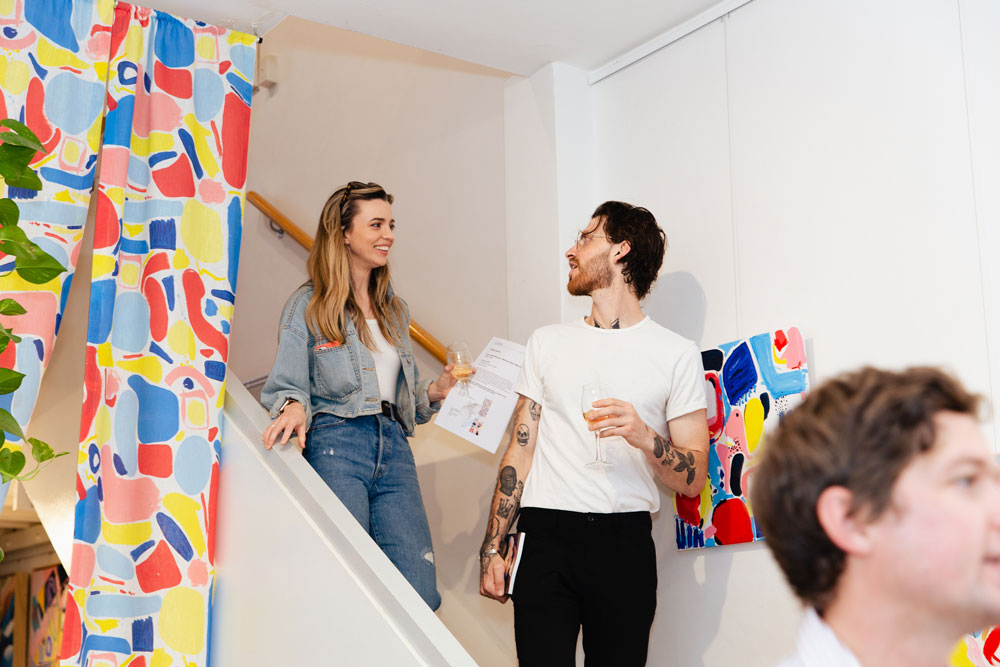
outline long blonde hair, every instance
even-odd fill
[[[351,318],[361,342],[373,351],[376,345],[365,321],[365,317],[356,300],[350,272],[349,253],[344,237],[358,211],[358,201],[379,199],[392,205],[394,197],[378,184],[352,181],[338,189],[329,197],[321,213],[316,237],[307,262],[307,269],[314,291],[306,309],[306,323],[313,335],[321,334],[329,340],[344,343],[346,339],[346,316]],[[389,299],[390,271],[388,264],[371,270],[368,287],[370,302],[381,332],[389,340],[398,344],[403,335],[401,329],[405,320],[401,299],[395,296]]]

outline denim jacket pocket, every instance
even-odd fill
[[[361,388],[360,378],[353,362],[351,351],[348,345],[342,345],[333,346],[317,345],[313,351],[314,364],[313,375],[313,381],[320,394],[335,400],[341,400],[358,392]]]

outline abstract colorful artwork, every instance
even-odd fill
[[[807,362],[804,341],[799,330],[795,327],[757,335],[728,343],[702,352],[708,403],[707,417],[710,435],[709,480],[700,496],[692,498],[677,495],[674,502],[677,547],[681,550],[750,542],[761,539],[747,498],[752,476],[755,456],[761,452],[767,431],[775,426],[780,416],[800,402],[808,388]]]
[[[15,590],[15,578],[12,574],[0,581],[0,667],[13,667],[14,663],[15,643],[15,605],[16,601]]]
[[[967,635],[956,646],[948,662],[949,667],[994,667],[1000,664],[1000,625],[977,633]]]
[[[83,412],[81,421],[74,545],[61,653],[62,665],[150,667],[164,665],[207,665],[210,607],[214,577],[215,509],[219,475],[220,424],[242,221],[252,82],[256,52],[256,37],[118,2],[109,39],[111,54],[107,117],[98,189]]]
[[[37,136],[49,153],[37,155],[32,165],[44,185],[40,192],[1,185],[5,195],[16,201],[26,235],[69,270],[41,286],[29,283],[12,272],[0,278],[0,298],[14,298],[28,310],[24,315],[0,317],[0,321],[23,338],[18,345],[9,345],[0,355],[0,366],[25,374],[19,390],[0,396],[0,407],[9,410],[26,431],[34,407],[42,374],[50,359],[80,249],[101,138],[101,126],[114,0],[83,0],[48,2],[33,0],[9,0],[0,4],[0,119],[9,117],[24,122]],[[7,273],[13,266],[13,257],[0,254],[0,273]],[[17,438],[7,433],[7,441]]]
[[[33,571],[30,580],[30,599],[28,641],[28,667],[58,667],[58,657],[66,595],[67,577],[61,565]]]

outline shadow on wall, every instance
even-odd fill
[[[706,298],[704,290],[693,275],[685,270],[661,275],[655,284],[653,290],[643,305],[645,311],[654,321],[683,336],[701,345],[706,315]]]

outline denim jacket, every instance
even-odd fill
[[[381,413],[381,401],[374,360],[370,351],[360,340],[352,319],[346,318],[346,338],[343,344],[332,342],[321,335],[315,338],[306,325],[305,310],[314,290],[310,282],[295,291],[284,306],[281,322],[276,359],[261,394],[261,403],[270,409],[271,418],[275,418],[286,399],[296,400],[305,407],[307,430],[315,414],[324,412],[347,418]],[[415,424],[427,422],[440,408],[440,402],[429,403],[427,392],[431,380],[420,380],[413,353],[409,332],[409,311],[404,302],[406,318],[401,327],[402,339],[397,345],[401,366],[396,388],[395,403],[399,411],[405,435],[412,436]],[[389,299],[394,295],[390,287]]]

